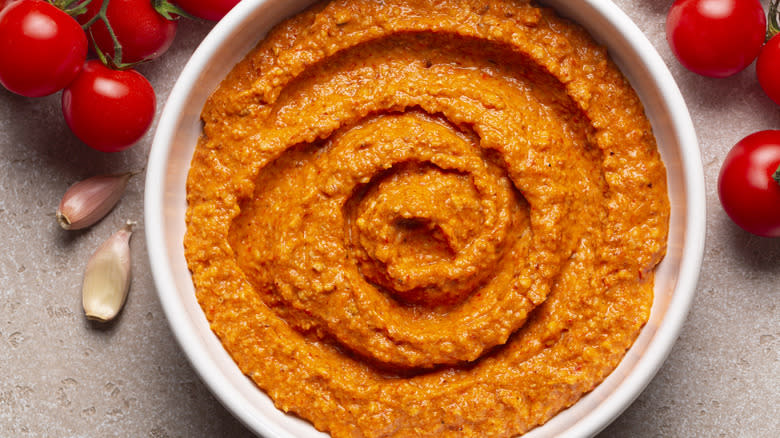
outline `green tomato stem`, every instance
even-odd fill
[[[102,14],[101,19],[104,23],[112,40],[113,44],[113,56],[111,59],[111,63],[118,68],[118,67],[122,65],[122,46],[119,41],[108,19],[105,14],[105,7],[109,2],[109,0],[104,0],[103,6],[101,9]],[[98,44],[94,44],[96,48]],[[92,35],[91,31],[89,35]]]
[[[198,18],[191,15],[178,6],[169,2],[168,0],[152,0],[152,7],[162,16],[168,20],[176,20],[181,17],[198,20]]]
[[[780,185],[780,166],[778,166],[778,167],[775,171],[772,176],[773,180],[779,185]]]
[[[778,10],[780,2],[780,0],[772,0],[769,5],[768,20],[767,32],[766,37],[766,41],[767,41],[780,32],[780,14]]]
[[[122,63],[122,55],[123,49],[113,29],[107,16],[107,10],[110,0],[104,0],[97,14],[81,27],[86,30],[92,42],[92,45],[101,63],[112,69],[119,70],[125,70],[133,67],[142,61],[131,63]],[[101,50],[95,40],[91,27],[98,20],[102,21],[106,27],[113,44],[113,56],[110,56]],[[86,0],[88,2],[93,0]]]
[[[78,1],[80,0],[48,0],[49,3],[63,11],[69,15],[74,18],[86,12],[87,6],[92,0]]]
[[[123,49],[107,16],[107,10],[110,0],[103,0],[100,10],[81,27],[88,33],[94,49],[101,63],[112,69],[119,70],[126,70],[146,61],[146,59],[130,63],[126,63],[122,62]],[[91,27],[98,20],[104,23],[113,43],[113,56],[110,56],[99,48],[95,40]],[[170,3],[166,0],[151,0],[154,8],[160,15],[169,20],[174,20],[180,18],[177,16],[184,16],[190,18],[194,18],[177,6]],[[82,13],[86,11],[86,6],[93,0],[86,0],[77,4],[78,6],[83,8]],[[48,0],[71,3],[79,0]]]
[[[107,5],[109,0],[106,0],[102,6],[101,4],[101,8],[98,13],[85,23],[82,26],[83,29],[86,30],[99,19],[101,18],[101,15],[105,15],[105,8],[107,8]],[[93,0],[87,0],[84,4],[85,6],[91,2]]]
[[[110,0],[104,0],[98,12],[86,23],[82,27],[85,29],[89,29],[89,34],[98,57],[103,64],[111,68],[117,68],[121,65],[122,53],[122,47],[107,17],[107,10]],[[113,57],[109,57],[100,50],[94,38],[94,36],[90,28],[97,20],[103,21],[112,40],[114,52]]]

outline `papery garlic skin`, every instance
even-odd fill
[[[94,224],[104,217],[117,203],[121,198],[129,180],[135,173],[128,172],[120,174],[94,176],[73,184],[66,192],[63,197],[56,213],[57,221],[64,230],[76,230],[85,228]]]
[[[112,320],[122,308],[129,292],[131,268],[129,240],[132,234],[132,229],[135,223],[128,221],[126,225],[111,236],[98,248],[88,261],[85,272],[82,290],[83,308],[88,319],[104,322]]]

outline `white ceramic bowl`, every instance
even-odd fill
[[[212,332],[196,300],[182,245],[185,228],[185,183],[193,151],[201,131],[200,112],[206,99],[228,72],[275,24],[313,3],[307,0],[243,0],[220,22],[205,39],[185,67],[170,95],[159,122],[148,165],[145,198],[145,227],[151,265],[158,293],[173,333],[198,374],[221,402],[250,429],[262,436],[298,438],[324,436],[306,422],[277,410],[267,396],[242,374]],[[608,47],[611,55],[638,92],[653,126],[662,157],[667,167],[671,206],[671,218],[668,253],[656,272],[655,297],[650,320],[617,369],[592,392],[542,426],[531,431],[526,437],[592,436],[609,424],[637,397],[661,366],[677,337],[689,309],[697,282],[703,253],[705,230],[705,198],[703,174],[695,132],[683,99],[668,69],[650,42],[625,14],[608,0],[547,0],[543,2],[587,28],[596,40]]]

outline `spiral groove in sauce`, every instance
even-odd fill
[[[664,170],[649,123],[636,93],[601,48],[580,27],[526,1],[395,0],[383,2],[348,0],[318,4],[279,25],[231,72],[203,109],[204,130],[189,174],[186,252],[199,300],[212,327],[240,368],[284,411],[294,413],[336,436],[514,436],[539,425],[592,389],[614,369],[647,320],[653,297],[653,269],[665,253],[669,211]]]

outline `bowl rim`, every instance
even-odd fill
[[[231,35],[230,30],[236,28],[253,9],[272,0],[241,0],[208,32],[185,64],[169,94],[158,121],[148,159],[144,192],[144,220],[149,260],[156,291],[170,328],[179,346],[185,354],[190,365],[209,390],[230,413],[253,433],[272,438],[286,438],[256,416],[237,389],[228,384],[224,375],[215,362],[209,360],[210,356],[184,311],[179,311],[179,301],[173,292],[176,288],[165,242],[162,215],[163,195],[162,190],[166,169],[164,165],[169,157],[176,125],[189,93],[212,57]],[[157,207],[149,209],[149,205]],[[170,120],[175,122],[165,123]]]
[[[607,426],[633,402],[650,382],[667,358],[682,328],[693,300],[703,259],[706,230],[706,201],[703,169],[694,126],[683,97],[670,71],[653,45],[631,19],[610,0],[579,0],[605,18],[637,52],[639,58],[654,79],[674,125],[673,130],[681,147],[681,157],[687,201],[684,221],[686,230],[678,279],[666,312],[643,355],[623,380],[605,400],[575,423],[576,430],[569,429],[562,436],[593,436]],[[258,417],[240,392],[229,384],[216,362],[212,360],[187,314],[181,310],[165,240],[163,213],[164,198],[163,187],[174,135],[188,96],[212,57],[250,15],[251,11],[274,0],[245,0],[238,3],[206,36],[186,63],[168,97],[158,122],[147,164],[144,199],[144,213],[146,241],[154,285],[165,315],[174,337],[193,368],[212,393],[229,412],[253,432],[268,437],[289,436]]]
[[[681,156],[685,185],[686,203],[685,224],[685,241],[682,245],[683,249],[679,274],[672,296],[662,320],[643,354],[643,360],[639,360],[613,392],[596,408],[575,424],[590,434],[584,436],[579,431],[567,431],[560,437],[591,436],[601,431],[630,406],[646,387],[657,373],[670,353],[683,327],[694,298],[704,256],[706,232],[706,198],[703,167],[700,150],[693,122],[682,94],[671,72],[652,43],[627,14],[610,0],[582,0],[618,29],[623,38],[630,42],[638,56],[657,84],[670,118],[675,126],[673,130],[681,147]]]

